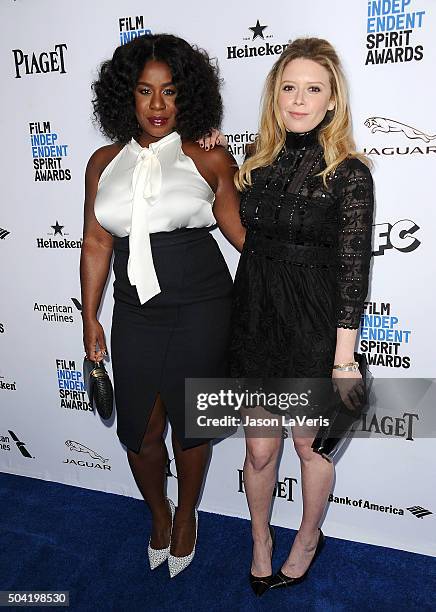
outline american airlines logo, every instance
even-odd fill
[[[32,457],[29,452],[26,448],[25,445],[26,443],[20,440],[17,436],[12,430],[8,430],[8,431],[15,443],[16,443],[17,447],[22,455],[27,458],[32,458]]]
[[[8,429],[8,435],[4,435],[0,434],[0,451],[10,451],[13,446],[13,441],[15,444],[22,456],[26,458],[33,458],[26,447],[27,443],[20,440],[14,431]]]

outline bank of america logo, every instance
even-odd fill
[[[0,239],[2,239],[7,238],[5,237],[11,233],[5,229],[0,228]]]
[[[427,516],[434,513],[420,506],[411,506],[413,507],[408,507],[407,510],[409,511],[415,516],[422,519],[425,516]]]

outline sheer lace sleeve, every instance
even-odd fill
[[[369,268],[371,255],[371,243],[373,208],[373,183],[370,171],[361,161],[354,158],[347,160],[337,168],[335,178],[337,179],[336,192],[339,202],[338,270],[337,297],[337,327],[355,329],[359,327],[360,319],[368,289]]]

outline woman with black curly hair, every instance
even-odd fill
[[[142,37],[116,49],[112,59],[102,64],[94,89],[94,113],[103,132],[115,143],[100,148],[91,156],[86,169],[84,233],[81,261],[82,308],[85,352],[90,360],[102,360],[106,352],[105,334],[96,317],[114,252],[114,306],[111,335],[111,350],[117,411],[117,435],[127,449],[128,460],[137,484],[151,511],[153,524],[148,553],[152,570],[167,559],[171,576],[175,576],[191,562],[195,551],[198,517],[196,507],[211,449],[208,440],[185,437],[184,380],[189,377],[216,377],[225,376],[232,282],[226,263],[210,231],[217,224],[235,248],[241,251],[246,233],[239,219],[239,199],[234,185],[235,161],[224,149],[202,150],[194,141],[219,126],[222,114],[218,72],[205,53],[174,36],[161,34]],[[166,449],[163,438],[167,414],[172,427],[172,440],[178,476],[178,508],[165,496]]]

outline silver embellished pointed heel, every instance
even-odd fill
[[[170,554],[168,556],[168,565],[171,578],[175,577],[178,574],[182,571],[187,568],[194,558],[197,538],[198,526],[198,513],[195,509],[195,520],[196,528],[194,546],[192,552],[188,555],[181,557],[177,557]]]
[[[152,570],[156,568],[164,562],[168,558],[170,547],[170,543],[166,548],[160,549],[155,549],[150,546],[151,538],[150,536],[148,547],[148,555],[150,566]],[[170,508],[171,516],[171,532],[173,523],[175,511],[175,505],[171,499],[167,498],[168,503]]]

